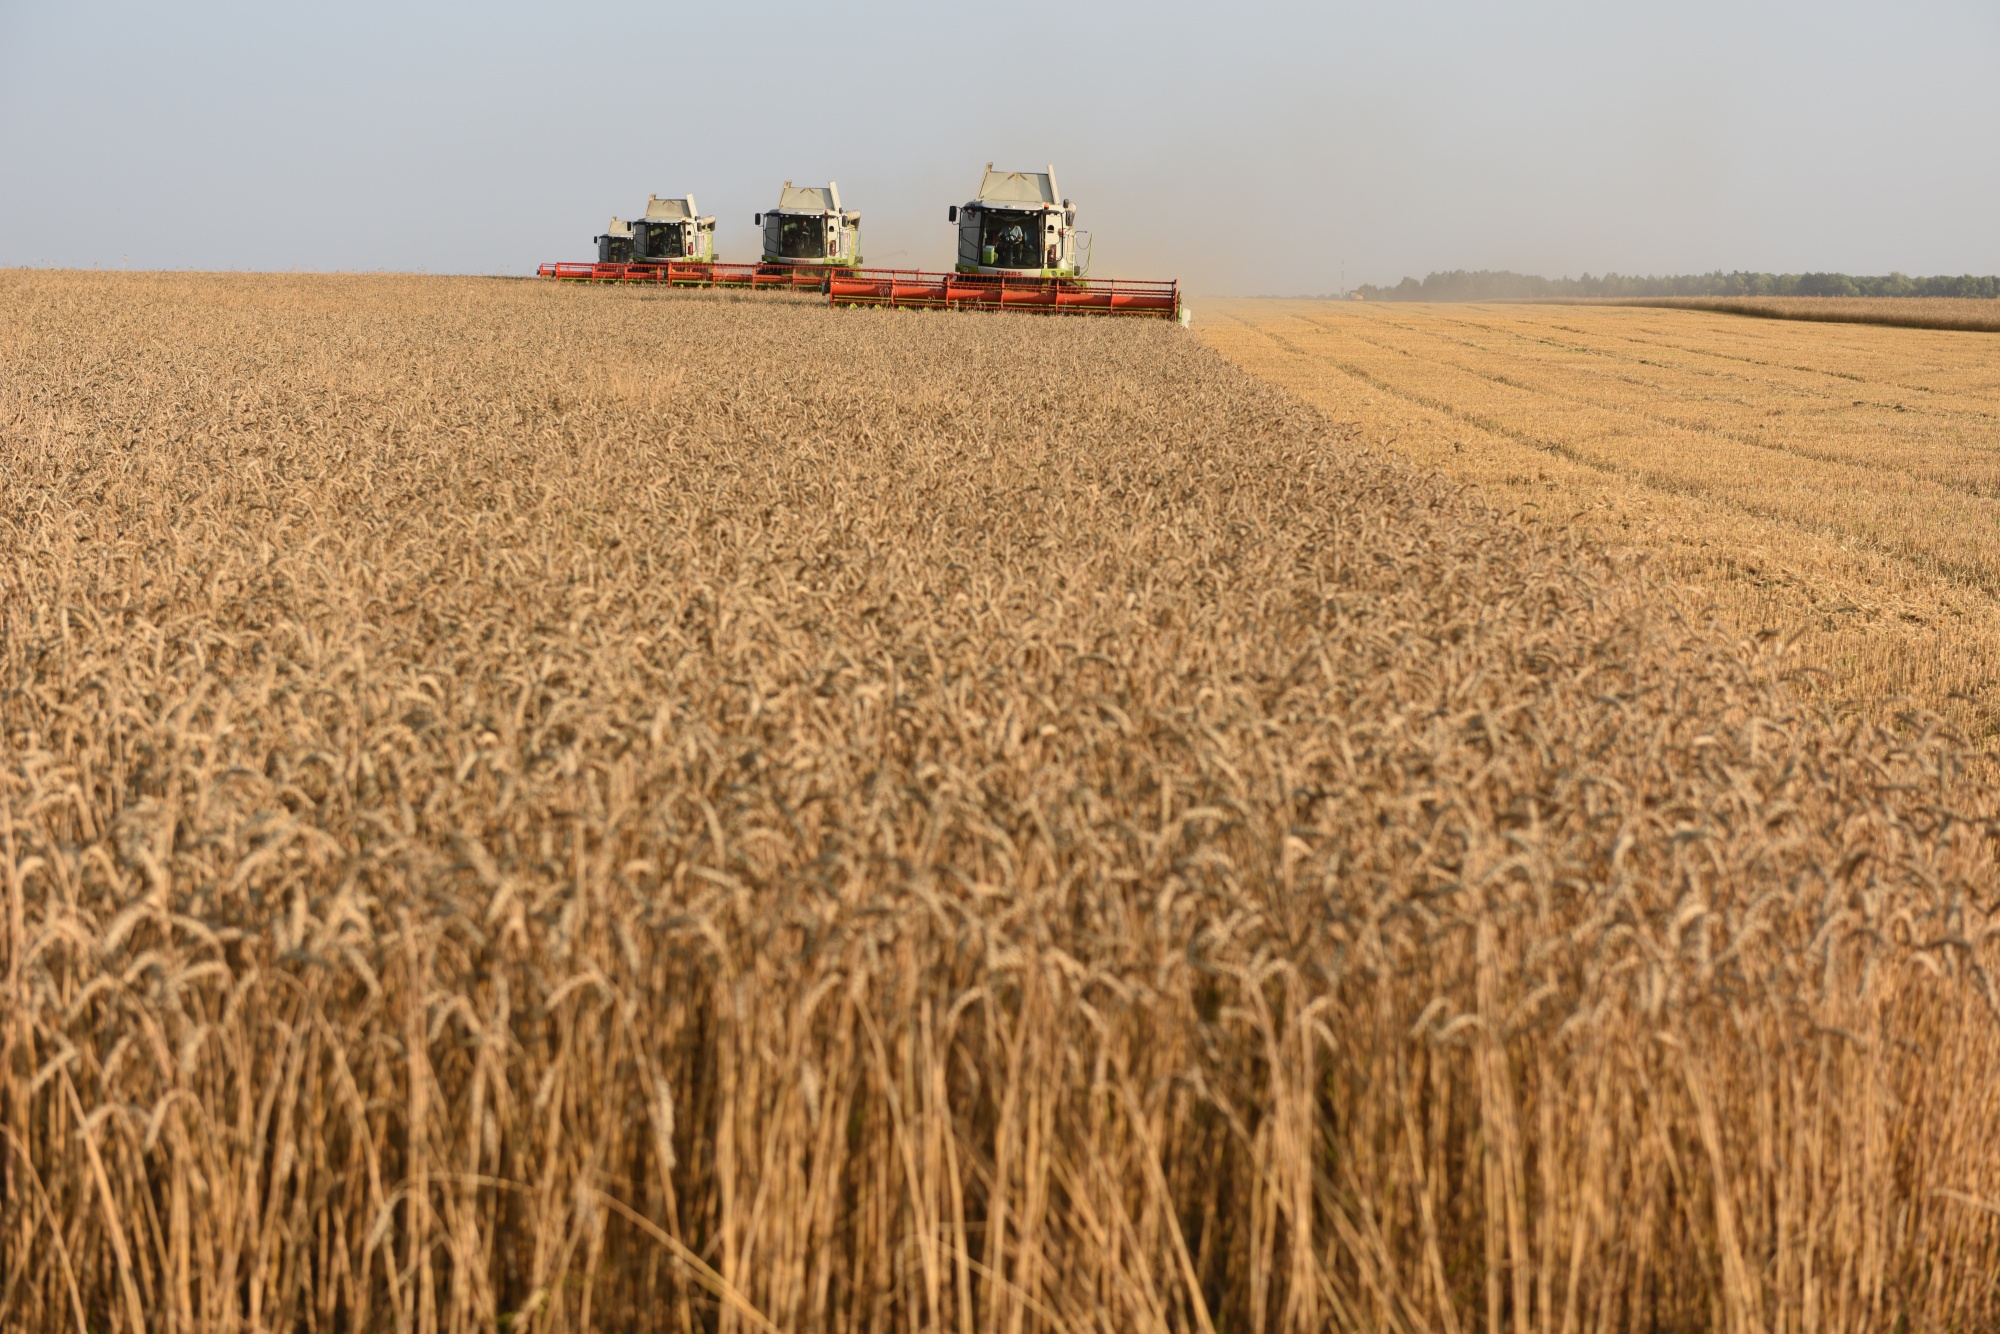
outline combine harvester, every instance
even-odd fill
[[[958,257],[953,273],[894,270],[862,270],[828,279],[829,303],[838,306],[872,305],[940,309],[1011,310],[1039,313],[1144,316],[1184,320],[1176,281],[1088,279],[1088,245],[1079,246],[1075,206],[1059,194],[1052,164],[1043,172],[996,172],[988,162],[978,194],[965,205],[950,208],[947,215],[958,231]]]
[[[715,218],[698,215],[692,195],[674,199],[650,198],[644,217],[628,223],[614,217],[606,234],[597,237],[598,258],[595,263],[561,262],[540,265],[539,275],[567,281],[645,283],[676,287],[797,288],[824,291],[827,274],[848,269],[859,260],[859,212],[841,211],[836,183],[821,187],[796,187],[788,180],[782,188],[779,207],[754,219],[764,234],[764,258],[757,265],[716,262],[714,247]]]
[[[632,224],[613,215],[606,232],[595,238],[598,252],[598,265],[622,265],[630,262],[633,255]]]
[[[989,162],[976,198],[947,212],[957,231],[957,261],[953,272],[862,268],[858,213],[842,210],[837,187],[796,187],[786,181],[777,208],[754,217],[763,241],[763,260],[756,265],[714,263],[711,248],[705,261],[648,258],[640,242],[644,222],[630,224],[631,238],[622,250],[616,245],[619,222],[599,242],[599,263],[544,263],[540,275],[571,281],[654,283],[671,286],[818,289],[832,306],[869,306],[1131,316],[1186,320],[1177,282],[1088,278],[1088,234],[1075,230],[1076,207],[1059,194],[1052,166],[1042,173],[996,172]]]
[[[714,242],[715,218],[699,216],[692,194],[679,198],[663,199],[655,195],[650,197],[644,216],[630,224],[632,243],[630,260],[647,264],[674,263],[711,264],[715,261]]]
[[[714,258],[713,237],[715,218],[699,216],[692,196],[664,200],[656,195],[650,197],[643,217],[631,223],[613,216],[606,233],[595,238],[599,265],[659,264],[680,262],[711,263]]]
[[[862,262],[860,250],[860,213],[842,210],[837,184],[830,181],[826,187],[797,187],[785,181],[777,209],[755,215],[754,222],[762,231],[763,264],[808,270],[823,278],[828,270],[857,268]]]

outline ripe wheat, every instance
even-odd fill
[[[0,273],[0,869],[5,889],[0,1326],[53,1329],[1565,1330],[1967,1327],[1999,1319],[1992,844],[1951,742],[1925,718],[1821,717],[1780,680],[1786,663],[1712,637],[1588,546],[1538,535],[1164,327],[872,311],[468,280],[99,276]]]

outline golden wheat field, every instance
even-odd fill
[[[1984,748],[2000,725],[2000,345],[1991,335],[1764,320],[1682,310],[1563,306],[1364,306],[1359,303],[1240,301],[1205,307],[1205,338],[1241,365],[1320,406],[1373,442],[1477,485],[1493,503],[1543,531],[1575,531],[1612,550],[1647,556],[1687,615],[1718,614],[1735,635],[1779,634],[1793,640],[1820,696],[1880,712],[1913,706],[1942,713]]]
[[[1517,1331],[1974,1329],[2000,1321],[2000,1161],[1993,832],[1957,741],[1924,712],[1825,711],[1795,690],[1777,646],[1714,630],[1614,552],[1503,510],[1605,503],[1664,533],[1701,498],[1697,473],[1650,518],[1589,451],[1601,375],[1553,324],[1523,343],[1566,387],[1564,453],[1508,435],[1495,378],[1465,418],[1441,390],[1388,390],[1501,333],[1372,324],[1346,389],[1285,393],[1173,326],[890,311],[472,279],[61,274],[0,272],[0,948],[0,1327],[55,1330]],[[1838,412],[1817,416],[1828,475],[1903,478],[1838,571],[1928,609],[1991,555],[1936,531],[1978,499],[1939,460],[1862,468]],[[1801,408],[1827,401],[1822,369],[1765,365],[1746,342],[1675,348],[1655,312],[1588,313],[1637,339],[1616,384],[1669,374],[1653,361],[1785,381]],[[1394,424],[1440,421],[1493,453],[1486,492],[1408,460]],[[1978,370],[1925,391],[1900,363],[1851,391],[1977,418]],[[1767,556],[1733,543],[1714,570],[1844,548],[1797,525]],[[1752,432],[1732,398],[1673,441]],[[1812,501],[1745,455],[1727,484]],[[1694,467],[1670,440],[1648,467]],[[1902,554],[1937,532],[1937,566]]]

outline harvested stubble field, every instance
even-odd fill
[[[1733,636],[1776,634],[1792,641],[1820,699],[1881,714],[1911,706],[1940,713],[1988,751],[2000,726],[2000,339],[1981,334],[1752,320],[1692,311],[1589,306],[1365,305],[1359,303],[1240,301],[1206,306],[1205,338],[1236,362],[1329,411],[1369,441],[1475,484],[1491,502],[1544,532],[1576,532],[1615,552],[1646,556],[1685,615],[1718,615]]]
[[[1694,297],[1616,298],[1578,301],[1574,304],[1602,304],[1699,310],[1764,318],[1824,322],[1870,324],[1894,327],[1945,330],[2000,332],[2000,300],[1933,297],[1902,298],[1888,297],[1744,297]]]
[[[5,889],[0,1326],[55,1329],[1523,1330],[1976,1328],[2000,1318],[1992,847],[1948,740],[1921,718],[1821,717],[1780,679],[1786,663],[1712,636],[1589,546],[1540,534],[1240,371],[1174,327],[883,312],[475,280],[0,274],[0,863]]]

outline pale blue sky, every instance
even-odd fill
[[[945,208],[972,193],[984,163],[1032,169],[1050,161],[1095,241],[1100,275],[1180,277],[1198,292],[1314,292],[1438,269],[1677,272],[1722,269],[2000,272],[2000,5],[1991,0],[1834,3],[1231,4],[798,4],[454,4],[0,3],[0,264],[525,272],[544,259],[585,258],[608,217],[687,190],[720,219],[721,258],[752,258],[751,214],[775,202],[779,182],[839,180],[845,204],[862,211],[869,263],[934,268],[952,257]]]

